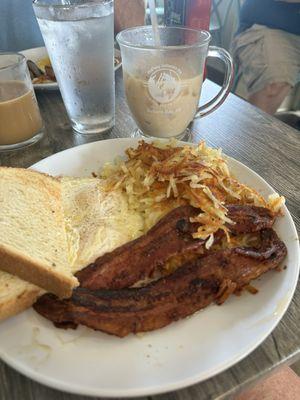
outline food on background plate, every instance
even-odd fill
[[[37,62],[38,63],[35,63],[31,60],[27,60],[27,64],[30,74],[33,85],[34,84],[51,83],[56,82],[56,79],[49,57],[45,57]]]
[[[49,57],[44,57],[36,62],[36,63],[31,60],[28,60],[27,63],[31,78],[33,84],[38,84],[51,83],[56,82],[56,79],[55,74],[52,67],[51,62]],[[121,61],[120,57],[116,56],[114,58],[114,63],[115,69],[121,62]]]
[[[197,146],[179,146],[174,142],[152,144],[141,141],[136,149],[129,148],[126,152],[127,159],[105,165],[100,174],[107,195],[119,189],[126,197],[130,211],[139,215],[143,222],[141,229],[142,236],[100,257],[76,274],[81,285],[73,291],[71,299],[61,300],[52,295],[46,294],[39,299],[34,307],[39,313],[52,321],[60,328],[75,327],[80,324],[122,337],[128,334],[156,329],[189,315],[213,302],[221,304],[233,293],[239,294],[243,289],[255,292],[250,282],[269,270],[277,268],[286,255],[286,247],[271,228],[285,200],[274,194],[266,200],[254,190],[241,183],[231,175],[227,163],[220,150],[208,148],[203,141]]]
[[[114,67],[116,68],[121,62],[121,58],[118,56],[114,56]]]

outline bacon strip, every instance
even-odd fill
[[[193,239],[189,230],[180,227],[189,223],[189,218],[197,214],[197,210],[190,206],[182,206],[173,210],[164,217],[144,235],[139,238],[124,245],[105,255],[98,258],[95,262],[76,274],[81,286],[92,290],[105,288],[118,289],[128,287],[141,280],[150,276],[155,269],[165,264],[166,261],[175,255],[181,255],[189,253],[197,253],[203,246],[204,241]]]
[[[149,331],[164,327],[172,322],[190,315],[214,302],[220,304],[224,302],[230,294],[241,289],[264,273],[277,267],[286,255],[287,251],[285,245],[271,228],[260,231],[261,239],[261,247],[255,250],[255,255],[246,248],[237,248],[218,251],[185,264],[170,275],[154,282],[145,287],[119,290],[101,290],[93,291],[80,287],[74,290],[72,298],[68,300],[59,300],[53,295],[44,295],[37,302],[34,307],[36,311],[53,322],[60,327],[74,327],[78,324],[86,325],[91,328],[122,337],[132,333]]]
[[[157,268],[164,265],[168,260],[177,255],[183,259],[189,259],[191,255],[199,255],[204,252],[203,248],[204,240],[192,239],[192,233],[197,231],[198,225],[190,222],[190,218],[198,214],[199,210],[189,206],[180,206],[169,213],[164,217],[151,229],[146,234],[135,240],[126,244],[103,256],[98,258],[95,262],[76,274],[81,287],[93,290],[104,289],[120,289],[132,286],[137,282],[150,277]],[[233,233],[255,232],[263,228],[267,228],[272,226],[274,221],[274,217],[267,208],[248,206],[228,205],[228,217],[236,223],[228,226]],[[216,239],[220,238],[222,232],[218,232]]]
[[[273,226],[275,218],[274,214],[269,210],[267,208],[254,206],[244,205],[245,206],[237,205],[227,205],[228,215],[235,223],[234,225],[227,225],[231,232],[238,234],[241,233],[253,232],[257,232],[261,230],[261,229],[270,228]]]

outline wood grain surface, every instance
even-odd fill
[[[236,96],[231,94],[226,102],[215,112],[193,124],[193,142],[204,138],[209,145],[223,148],[224,152],[240,161],[258,173],[270,183],[275,190],[286,197],[288,207],[293,217],[299,233],[300,227],[300,133],[281,122],[255,108]],[[205,400],[218,400],[230,398],[236,393],[254,383],[285,363],[291,363],[300,357],[300,286],[298,285],[294,298],[287,312],[275,330],[258,348],[242,361],[226,371],[204,382],[173,393],[155,396],[155,400],[190,400],[194,399]],[[45,125],[45,137],[38,143],[21,151],[0,154],[0,165],[27,167],[43,158],[64,149],[84,143],[101,139],[129,136],[135,126],[125,101],[120,70],[116,75],[116,124],[110,133],[99,137],[83,137],[72,132],[59,92],[38,92],[38,99]],[[45,387],[22,376],[0,361],[0,400],[83,400],[87,397],[67,394]],[[212,97],[219,88],[208,80],[204,85],[202,98]]]

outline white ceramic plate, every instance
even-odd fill
[[[40,60],[48,56],[48,55],[47,51],[45,47],[40,47],[38,48],[34,48],[25,50],[20,52],[22,54],[29,60],[30,60],[36,63]],[[57,82],[54,82],[50,83],[41,83],[33,84],[35,90],[36,89],[57,90],[59,89]],[[115,57],[119,58],[121,60],[121,54],[120,50],[116,49],[115,50]],[[122,63],[122,62],[118,63],[120,64],[115,65],[115,71],[119,69],[121,67]]]
[[[296,285],[299,269],[299,253],[296,229],[288,210],[284,207],[284,216],[277,221],[275,228],[277,232],[287,245],[288,255],[285,261],[286,269],[280,273],[270,272],[254,284],[260,291],[256,296],[245,293],[240,297],[233,296],[221,307],[213,305],[187,319],[172,324],[165,328],[139,336],[130,335],[126,338],[121,339],[81,327],[76,330],[59,330],[31,309],[0,324],[0,356],[9,365],[30,378],[54,388],[78,394],[100,396],[123,397],[155,394],[182,388],[210,377],[224,370],[240,360],[256,348],[271,332],[283,316],[292,298]],[[86,144],[58,153],[35,164],[32,168],[55,175],[88,176],[105,162],[113,160],[117,156],[122,154],[126,147],[137,145],[137,139],[116,139]],[[243,182],[252,186],[264,195],[273,194],[273,189],[257,174],[236,160],[229,159],[230,166],[235,175]]]

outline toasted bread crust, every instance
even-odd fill
[[[43,175],[44,176],[51,179],[52,180],[58,182],[60,181],[60,177],[53,176],[44,172],[40,172],[36,170],[29,167],[30,168],[12,167],[4,166],[0,166],[0,173],[2,169],[3,170],[12,170],[20,172],[26,171],[27,173],[28,171],[34,175],[39,176]]]
[[[70,276],[63,276],[58,272],[55,271],[55,265],[51,271],[47,267],[26,255],[14,249],[9,248],[9,246],[0,243],[0,258],[1,262],[0,267],[3,271],[13,274],[46,290],[57,295],[59,298],[66,298],[70,297],[74,288],[79,284],[77,279],[70,274]]]
[[[33,305],[39,296],[44,293],[41,289],[38,288],[34,289],[26,289],[19,295],[14,297],[7,301],[0,303],[0,321],[20,313]]]

